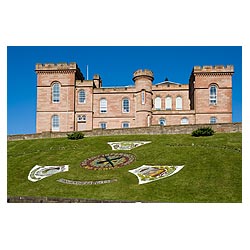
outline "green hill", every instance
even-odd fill
[[[195,138],[190,135],[145,135],[113,136],[87,137],[81,140],[73,141],[66,138],[13,141],[8,141],[8,177],[7,181],[9,197],[18,196],[53,197],[105,200],[139,201],[146,202],[242,202],[242,156],[241,152],[242,138],[242,133],[231,133],[229,134],[216,134],[210,137]],[[80,163],[90,157],[102,154],[115,153],[106,142],[119,141],[151,141],[152,143],[127,151],[117,151],[133,154],[137,159],[129,165],[109,170],[91,170],[80,167]],[[127,171],[142,165],[186,165],[181,171],[174,175],[157,181],[139,185],[137,177]],[[69,165],[69,171],[56,174],[36,182],[28,181],[28,175],[31,169],[36,165],[44,166],[49,165],[65,165]],[[56,180],[61,178],[77,181],[117,180],[115,182],[95,185],[74,185],[61,183]]]

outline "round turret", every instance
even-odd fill
[[[143,69],[145,70],[140,69],[136,71],[135,71],[133,75],[133,79],[135,83],[136,90],[139,91],[143,90],[152,91],[152,81],[154,80],[153,73],[151,70]]]
[[[150,70],[145,69],[145,70],[140,69],[136,71],[135,71],[133,75],[133,79],[135,83],[136,93],[135,95],[136,99],[136,122],[136,126],[141,127],[146,127],[151,125],[152,107],[152,82],[154,79],[153,74],[154,73]]]
[[[140,69],[136,71],[135,71],[133,75],[133,80],[135,81],[139,79],[140,78],[147,78],[151,81],[153,81],[154,80],[153,73],[151,70],[143,69],[145,70]]]

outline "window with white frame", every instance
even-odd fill
[[[159,119],[159,123],[161,126],[165,126],[166,124],[166,119],[165,118],[161,118]]]
[[[53,115],[52,118],[51,123],[52,121],[52,131],[59,131],[60,127],[60,125],[59,116],[57,115]]]
[[[80,90],[78,93],[78,99],[80,104],[82,104],[86,103],[86,95],[84,90]]]
[[[52,102],[55,103],[59,103],[60,101],[60,84],[57,82],[55,82],[52,86]]]
[[[161,110],[161,98],[160,97],[156,97],[155,100],[155,109],[157,110]]]
[[[143,105],[145,104],[145,91],[144,89],[141,93],[142,106]]]
[[[77,117],[77,121],[80,122],[86,122],[86,115],[78,115]]]
[[[210,117],[210,124],[214,124],[217,123],[217,118],[215,117]]]
[[[128,122],[122,122],[122,128],[129,128],[130,127],[130,123]]]
[[[107,100],[104,98],[103,97],[100,101],[100,112],[103,113],[107,113]]]
[[[167,96],[166,99],[166,110],[172,110],[172,98],[169,96]]]
[[[214,105],[218,104],[217,103],[217,89],[216,85],[211,85],[209,91],[210,95],[209,96],[209,104]]]
[[[124,98],[122,102],[122,109],[123,113],[129,113],[130,111],[130,103],[128,98]]]
[[[178,96],[176,99],[176,110],[182,110],[182,97]]]
[[[100,125],[101,130],[102,129],[106,129],[107,127],[107,123],[105,122],[101,122]]]
[[[188,118],[185,117],[181,119],[181,124],[184,125],[189,123]]]

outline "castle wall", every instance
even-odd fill
[[[75,103],[74,97],[75,93],[75,81],[79,78],[84,79],[80,71],[75,63],[66,64],[64,63],[60,64],[36,64],[37,82],[37,105],[36,132],[51,131],[51,119],[53,115],[58,115],[60,122],[60,131],[71,131],[75,129],[75,121],[74,117]],[[52,96],[52,87],[55,82],[59,83],[60,87],[60,99],[58,103],[53,103]]]
[[[96,74],[92,80],[85,80],[76,63],[68,64],[36,64],[37,82],[37,132],[51,131],[52,127],[51,119],[53,115],[58,115],[60,122],[60,132],[67,131],[85,131],[100,128],[102,123],[106,123],[106,128],[111,129],[122,128],[124,122],[129,128],[146,127],[159,124],[160,119],[165,119],[167,125],[179,125],[186,119],[187,124],[196,124],[209,123],[212,116],[215,118],[217,123],[225,123],[232,122],[232,82],[233,66],[202,66],[195,66],[190,77],[189,84],[178,84],[167,81],[154,85],[152,83],[154,79],[153,72],[149,70],[138,70],[134,72],[133,77],[135,85],[132,87],[123,87],[103,88],[101,77]],[[52,102],[52,87],[55,81],[60,84],[60,100],[57,104]],[[217,89],[216,104],[210,104],[210,88],[211,84],[215,85]],[[100,100],[105,98],[107,102],[107,112],[100,112]],[[123,111],[123,101],[126,97],[129,101],[129,112]],[[172,99],[172,105],[170,110],[166,108],[166,99],[169,95]],[[82,89],[85,93],[85,100],[82,104],[79,100],[79,93]],[[177,110],[176,101],[178,97],[182,97],[182,108]],[[161,98],[161,106],[160,111],[156,106],[155,100],[157,96]]]
[[[218,123],[224,123],[232,122],[232,75],[234,71],[233,66],[229,65],[225,67],[223,66],[204,66],[202,67],[198,66],[194,67],[192,74],[194,94],[194,107],[196,114],[196,122],[199,123],[208,122],[211,117],[216,117]],[[210,86],[215,86],[217,90],[217,94],[216,103],[212,104],[210,102]]]
[[[152,125],[159,125],[159,122],[162,118],[166,120],[166,125],[180,125],[183,118],[187,118],[188,120],[188,124],[195,124],[195,115],[193,111],[185,112],[187,111],[172,112],[162,111],[164,112],[158,111],[153,113]]]
[[[163,126],[157,125],[159,126],[154,126],[141,128],[117,129],[108,129],[104,130],[100,129],[96,129],[89,131],[85,131],[84,133],[86,137],[95,136],[101,136],[124,135],[136,135],[140,134],[145,135],[170,134],[191,134],[195,130],[199,128],[204,126],[208,126],[212,128],[216,133],[231,133],[242,132],[242,123],[223,123],[221,124],[206,124],[200,125],[196,124],[192,125],[183,125]],[[67,132],[44,132],[42,133],[28,134],[8,135],[7,139],[8,141],[36,139],[49,138],[63,138],[67,137]]]
[[[37,133],[40,133],[46,131],[52,131],[52,117],[53,115],[57,115],[59,116],[60,124],[59,131],[64,132],[69,131],[73,131],[75,130],[74,123],[74,112],[66,112],[62,111],[64,112],[37,112]]]
[[[153,101],[154,105],[153,110],[156,110],[155,105],[155,99],[156,97],[160,97],[161,99],[161,108],[162,110],[166,110],[166,97],[169,96],[172,98],[172,110],[176,110],[176,98],[180,96],[181,98],[182,96],[182,110],[190,110],[190,106],[189,95],[188,89],[185,88],[184,90],[183,88],[181,89],[173,90],[175,89],[170,90],[166,89],[156,90],[153,89]],[[187,86],[188,88],[188,85]]]
[[[135,123],[134,119],[135,115],[135,107],[134,92],[134,88],[103,88],[101,89],[94,89],[93,102],[93,128],[100,128],[100,123],[107,123],[109,128],[121,128],[123,122],[129,122],[131,127],[135,127]],[[103,114],[100,110],[100,100],[105,98],[107,102],[107,112]],[[129,101],[129,112],[123,112],[123,101],[126,97]]]

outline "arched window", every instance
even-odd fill
[[[106,122],[102,122],[99,124],[100,128],[105,129],[107,129],[107,123]]]
[[[130,127],[130,123],[128,122],[122,122],[122,128],[129,128]]]
[[[129,99],[128,98],[124,98],[122,102],[122,109],[123,113],[129,113],[130,111],[130,106]]]
[[[52,118],[52,122],[51,120],[52,124],[52,131],[59,131],[60,125],[59,116],[57,115],[53,115]]]
[[[167,96],[166,99],[166,105],[165,103],[166,107],[166,110],[172,110],[172,98],[169,96]]]
[[[160,97],[156,97],[155,100],[155,109],[157,110],[161,110],[161,98]]]
[[[214,124],[217,123],[217,118],[215,117],[210,117],[210,124]]]
[[[188,118],[184,117],[181,119],[181,124],[184,125],[189,123]]]
[[[161,118],[159,119],[159,123],[161,126],[165,126],[166,124],[166,119],[165,118]]]
[[[100,112],[102,113],[106,113],[107,111],[107,100],[104,98],[103,97],[100,101]]]
[[[84,90],[80,90],[78,93],[78,97],[79,103],[84,104],[82,103],[86,103],[86,95]]]
[[[182,110],[182,97],[178,96],[176,99],[176,110]]]
[[[52,102],[55,103],[59,103],[60,101],[60,84],[57,82],[55,82],[52,86]]]
[[[209,96],[209,103],[212,105],[216,105],[217,103],[217,89],[216,85],[211,85],[209,91],[210,95]]]

